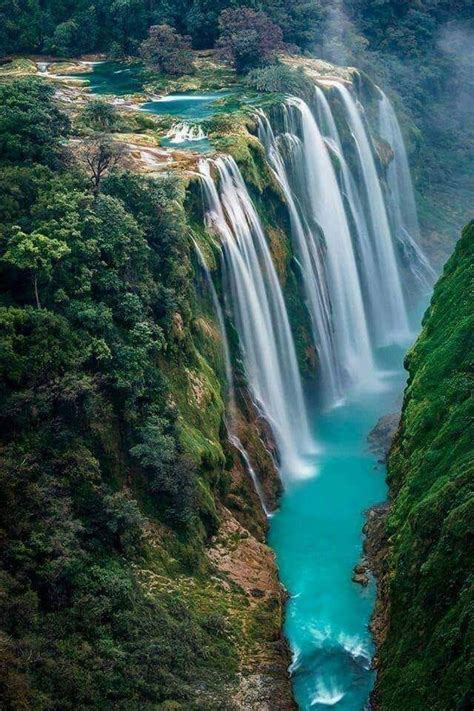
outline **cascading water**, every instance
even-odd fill
[[[235,400],[233,378],[229,346],[223,313],[213,281],[211,274],[204,256],[196,241],[193,239],[194,247],[200,264],[204,272],[207,284],[210,292],[213,305],[218,322],[222,340],[225,370],[227,383],[229,391],[229,403],[230,417],[232,420],[235,406]]]
[[[311,110],[303,100],[289,97],[284,108],[285,133],[297,138],[293,143],[294,151],[289,152],[296,167],[286,173],[283,156],[267,126],[266,135],[262,134],[272,164],[286,195],[292,219],[293,233],[297,254],[302,265],[307,298],[313,322],[318,332],[317,344],[321,368],[321,378],[327,401],[333,403],[343,398],[351,386],[373,380],[375,371],[357,264],[342,196],[328,150]]]
[[[206,138],[206,136],[200,125],[181,122],[176,124],[168,131],[167,136],[171,144],[179,144],[196,141],[200,141]]]
[[[211,274],[204,256],[196,241],[193,240],[194,247],[200,264],[204,272],[207,284],[210,292],[222,339],[224,360],[227,383],[229,388],[226,424],[229,440],[232,444],[240,453],[250,476],[264,512],[267,517],[272,515],[266,504],[264,493],[259,480],[250,460],[248,453],[239,438],[235,431],[234,425],[234,421],[236,409],[233,379],[229,345],[223,312],[219,300],[212,278]]]
[[[397,261],[382,189],[379,179],[369,136],[365,128],[360,109],[348,88],[340,82],[323,80],[322,84],[334,88],[341,100],[346,113],[346,118],[356,146],[360,172],[363,182],[372,241],[372,247],[377,269],[371,277],[374,281],[379,300],[384,306],[383,322],[377,324],[379,335],[382,330],[383,336],[378,341],[378,345],[384,345],[394,342],[404,342],[409,336],[410,332],[408,318]]]
[[[266,149],[269,160],[285,196],[289,211],[292,235],[301,268],[307,304],[311,319],[314,342],[318,344],[318,349],[323,381],[327,390],[333,395],[342,395],[339,385],[343,381],[336,355],[331,320],[329,297],[326,287],[326,280],[323,274],[323,266],[316,242],[313,238],[298,209],[290,186],[284,161],[270,123],[264,113],[260,113],[258,118],[259,124],[259,137]],[[279,137],[287,142],[287,152],[291,157],[298,140],[293,134],[285,134]]]
[[[331,151],[336,157],[342,181],[342,187],[343,195],[348,205],[353,227],[353,241],[357,259],[357,263],[368,320],[369,331],[376,342],[383,339],[383,325],[385,320],[384,305],[380,297],[376,264],[363,204],[356,182],[345,158],[338,130],[328,102],[321,88],[316,86],[315,91],[316,107],[318,114],[322,132]]]
[[[209,228],[218,234],[221,240],[229,279],[232,310],[235,324],[239,335],[249,386],[256,403],[270,424],[279,450],[283,478],[296,478],[304,476],[307,470],[303,459],[313,448],[308,425],[302,387],[291,330],[281,288],[261,224],[235,161],[229,157],[221,157],[213,161],[201,161],[199,166],[203,181],[207,205],[206,222]],[[211,165],[217,171],[219,178],[219,191],[211,175]]]
[[[422,292],[428,292],[437,276],[419,245],[420,234],[413,188],[405,146],[397,118],[391,103],[386,95],[379,89],[381,97],[379,103],[379,136],[389,143],[394,152],[394,157],[387,170],[387,178],[389,193],[389,207],[394,233],[402,246],[406,262]]]

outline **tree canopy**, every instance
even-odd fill
[[[235,669],[232,644],[223,633],[209,627],[197,608],[183,605],[180,592],[159,591],[149,599],[133,565],[151,555],[146,545],[144,507],[150,519],[175,536],[174,565],[191,572],[198,564],[203,538],[214,530],[208,507],[203,514],[196,488],[196,465],[184,454],[177,409],[171,399],[169,382],[161,366],[164,351],[169,364],[175,359],[192,367],[192,349],[188,340],[174,340],[175,313],[179,313],[189,338],[190,298],[186,233],[179,183],[169,176],[155,181],[114,168],[93,185],[82,163],[74,161],[65,144],[69,122],[54,106],[51,88],[29,79],[0,87],[3,111],[0,126],[0,482],[2,497],[0,516],[0,687],[4,709],[153,708],[172,698],[185,704],[196,697],[196,684],[207,686],[220,699],[222,683]],[[205,654],[213,648],[212,664]]]

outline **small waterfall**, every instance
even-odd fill
[[[239,335],[249,386],[257,405],[270,424],[279,450],[283,475],[292,478],[304,476],[307,470],[303,460],[305,455],[313,450],[294,345],[282,292],[261,224],[235,161],[229,157],[220,157],[213,161],[201,161],[199,167],[202,176],[207,207],[206,220],[208,228],[218,234],[221,240],[229,283],[230,298],[234,320]],[[217,171],[219,178],[219,190],[211,175],[211,165]]]
[[[211,297],[218,322],[222,339],[224,360],[227,384],[229,389],[229,414],[231,422],[234,416],[235,404],[234,387],[229,345],[227,335],[223,313],[213,281],[212,277],[204,256],[196,241],[193,239],[194,247],[199,261],[204,273]]]
[[[262,509],[267,518],[272,516],[272,512],[268,508],[265,501],[265,496],[259,480],[250,460],[249,456],[241,441],[236,434],[229,430],[228,433],[229,440],[234,447],[238,450],[243,459],[248,472],[252,480],[256,493],[259,498]]]
[[[228,437],[230,442],[239,452],[251,477],[256,492],[259,498],[263,511],[267,517],[272,515],[266,504],[263,490],[251,462],[247,452],[235,431],[234,422],[236,409],[232,370],[229,346],[223,313],[213,281],[211,274],[203,254],[196,241],[193,239],[194,247],[205,276],[212,300],[222,338],[226,377],[229,390],[229,401],[227,409],[228,415],[225,420]]]
[[[289,181],[283,174],[284,164],[282,156],[277,160],[278,147],[267,131],[267,150],[271,149],[273,167],[285,192],[292,217],[295,246],[305,277],[307,299],[318,334],[317,343],[322,373],[321,378],[327,401],[332,404],[344,397],[349,387],[371,380],[375,370],[356,260],[344,204],[327,146],[310,109],[302,99],[288,98],[284,111],[285,129],[293,138],[293,164]],[[297,219],[299,209],[301,216]]]
[[[378,176],[369,136],[366,131],[359,107],[348,88],[339,82],[323,80],[321,84],[333,87],[342,101],[346,114],[346,118],[356,146],[360,171],[363,181],[372,240],[372,247],[377,268],[376,272],[371,276],[378,297],[384,308],[382,327],[384,335],[378,345],[382,345],[405,340],[409,335],[409,324],[393,242],[382,190]]]
[[[420,234],[416,207],[413,188],[405,146],[398,121],[392,105],[387,96],[379,89],[381,97],[379,104],[379,135],[390,145],[394,152],[394,157],[387,170],[387,178],[389,193],[389,207],[394,233],[402,246],[406,261],[420,289],[424,292],[430,290],[436,277],[436,273],[431,266],[418,243]]]
[[[181,122],[172,126],[166,135],[166,136],[171,144],[181,144],[186,142],[190,142],[202,140],[206,138],[206,136],[201,127],[201,126],[185,122]]]

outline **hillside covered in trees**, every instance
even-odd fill
[[[381,583],[382,596],[381,607],[388,616],[386,635],[380,650],[380,667],[375,696],[377,708],[397,711],[402,708],[418,711],[472,708],[472,573],[474,565],[472,543],[474,457],[472,449],[473,387],[472,359],[474,326],[472,303],[472,287],[474,272],[474,225],[472,221],[466,228],[435,289],[430,306],[424,318],[422,332],[406,359],[409,378],[404,400],[401,424],[390,454],[388,472],[393,504],[387,520],[388,555]]]
[[[22,80],[0,86],[1,213],[0,244],[0,357],[1,585],[0,692],[4,709],[153,708],[225,708],[245,659],[258,659],[260,646],[276,649],[270,663],[282,681],[281,698],[287,696],[284,646],[279,647],[281,602],[271,556],[261,541],[264,523],[256,498],[227,443],[223,420],[221,343],[209,315],[197,306],[190,256],[190,233],[183,206],[184,193],[178,176],[155,180],[119,169],[98,183],[86,162],[79,162],[66,146],[71,122],[53,103],[53,89],[40,81]],[[248,604],[248,591],[234,584],[204,550],[220,526],[220,544],[243,560],[256,548],[266,582],[260,596]],[[257,539],[221,508],[224,502],[254,531]]]

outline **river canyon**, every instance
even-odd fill
[[[200,160],[206,227],[221,245],[226,298],[223,305],[237,330],[249,388],[258,409],[269,424],[276,441],[284,490],[277,510],[269,513],[270,545],[275,549],[282,582],[288,592],[285,631],[293,657],[290,668],[298,707],[305,711],[333,706],[346,710],[365,709],[375,674],[370,667],[374,650],[368,625],[374,599],[374,583],[362,589],[350,579],[360,554],[364,511],[387,496],[384,477],[367,447],[367,436],[380,416],[398,410],[404,382],[402,358],[418,326],[416,316],[427,297],[435,275],[417,242],[416,211],[404,145],[394,111],[383,92],[377,102],[381,138],[394,153],[385,175],[364,110],[353,88],[335,80],[322,80],[309,103],[291,96],[267,115],[262,109],[258,115],[258,134],[288,207],[292,246],[311,323],[318,366],[317,387],[304,386],[300,375],[290,323],[281,288],[260,221],[237,165],[230,157]],[[330,103],[335,102],[337,119],[346,138],[344,147]]]
[[[6,372],[0,419],[14,435],[1,434],[0,458],[8,470],[5,528],[6,649],[12,660],[5,685],[13,701],[5,708],[106,708],[175,711],[401,711],[449,711],[470,709],[466,669],[469,468],[468,365],[472,332],[468,300],[470,226],[435,287],[453,227],[439,218],[430,180],[444,169],[430,164],[431,141],[416,129],[413,106],[379,68],[328,61],[290,47],[245,72],[223,56],[221,39],[205,49],[180,49],[181,70],[161,71],[150,65],[146,47],[162,24],[126,56],[113,52],[57,62],[54,57],[8,58],[0,68],[0,85],[10,123],[0,126],[5,224],[0,229],[0,276],[4,277],[0,363]],[[440,696],[435,698],[432,679],[440,677]],[[376,440],[393,425],[389,443]]]

